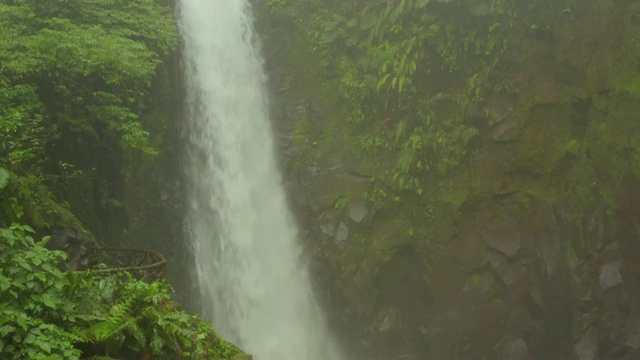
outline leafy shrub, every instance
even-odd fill
[[[79,316],[81,324],[74,331],[85,343],[93,345],[87,353],[130,358],[176,359],[180,358],[201,359],[225,359],[237,354],[239,349],[219,338],[211,326],[201,321],[198,317],[180,310],[179,305],[171,299],[169,286],[163,282],[146,283],[135,279],[129,274],[122,276],[101,277],[90,273],[81,275],[79,293],[84,294],[79,303],[92,305],[84,308]]]
[[[126,176],[141,154],[148,158],[158,154],[150,139],[150,129],[166,126],[164,117],[153,116],[156,91],[151,85],[167,67],[160,64],[177,46],[177,31],[171,8],[154,0],[123,1],[117,0],[49,0],[47,1],[5,1],[0,4],[0,65],[0,166],[6,170],[0,172],[0,202],[0,217],[8,222],[26,222],[38,228],[62,227],[79,222],[64,199],[65,192],[73,193],[76,186],[90,187],[118,176]],[[102,203],[112,197],[108,192],[96,192],[93,200],[88,193],[81,199],[88,204]],[[113,164],[122,169],[122,174],[114,174]],[[74,206],[79,201],[70,196],[66,198]],[[7,185],[7,172],[12,178]]]
[[[72,345],[78,339],[60,325],[75,323],[75,305],[64,295],[69,283],[58,267],[65,258],[65,254],[59,251],[50,251],[44,247],[48,238],[36,243],[31,236],[33,231],[29,226],[14,225],[7,229],[0,229],[0,359],[78,359],[81,352]]]
[[[136,359],[227,359],[238,353],[240,349],[221,339],[210,325],[200,320],[198,316],[185,313],[176,302],[171,299],[170,287],[164,282],[147,283],[135,279],[129,274],[105,277],[91,272],[70,272],[65,274],[60,271],[66,256],[63,252],[45,249],[47,237],[38,243],[33,240],[33,229],[28,226],[15,224],[7,229],[0,229],[0,359],[78,359],[82,356],[127,358]]]

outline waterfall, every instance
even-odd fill
[[[327,329],[326,323],[311,289],[308,269],[302,260],[296,225],[288,208],[274,153],[273,136],[268,114],[268,102],[265,92],[266,79],[255,43],[251,12],[247,0],[180,0],[178,9],[180,28],[184,46],[182,59],[185,79],[185,135],[187,147],[185,159],[189,207],[185,226],[192,245],[202,311],[212,322],[220,334],[253,355],[255,360],[339,360],[341,356]]]

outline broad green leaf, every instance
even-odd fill
[[[5,169],[1,167],[0,168],[0,189],[1,189],[7,186],[8,182],[9,182],[10,176],[9,172]]]
[[[151,349],[154,354],[160,354],[162,350],[164,343],[162,339],[154,329],[154,330],[150,344]]]
[[[40,345],[40,347],[45,353],[50,354],[51,352],[51,345],[49,343],[45,342],[41,342]]]

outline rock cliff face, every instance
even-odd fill
[[[467,145],[468,155],[461,170],[436,180],[424,179],[424,190],[438,199],[427,203],[401,191],[374,196],[380,187],[371,186],[385,171],[393,171],[395,153],[378,154],[374,157],[353,150],[355,142],[335,119],[345,115],[340,93],[319,85],[324,82],[314,67],[322,62],[292,25],[268,14],[263,2],[256,5],[267,65],[271,78],[274,114],[285,176],[292,203],[303,225],[317,277],[319,291],[355,358],[484,359],[634,359],[640,356],[640,146],[640,6],[634,1],[589,1],[573,12],[571,19],[543,29],[531,28],[534,35],[512,34],[524,44],[510,55],[511,65],[492,76],[509,78],[518,91],[507,94],[496,92],[486,96],[482,105],[490,111],[474,120],[479,135]]]

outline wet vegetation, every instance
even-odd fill
[[[318,296],[331,308],[332,322],[355,357],[359,358],[516,359],[630,359],[640,357],[637,330],[640,319],[639,217],[640,190],[640,3],[630,0],[253,0],[253,6],[271,84],[274,124],[279,135],[283,170],[316,266]],[[63,256],[32,240],[71,225],[101,240],[174,249],[158,235],[180,216],[180,207],[165,212],[176,185],[156,184],[156,179],[175,172],[176,86],[175,52],[178,40],[170,9],[153,1],[85,0],[22,1],[5,0],[0,9],[0,358],[71,358],[83,356],[196,357],[221,349],[212,330],[178,308],[165,285],[141,282],[60,273]]]
[[[338,310],[335,324],[343,324],[355,352],[364,357],[411,355],[421,358],[634,358],[639,346],[621,345],[630,334],[624,330],[632,321],[613,324],[611,318],[631,312],[635,299],[614,310],[607,304],[618,296],[638,296],[637,269],[637,213],[639,137],[637,81],[640,77],[640,8],[635,1],[406,0],[356,1],[254,1],[273,88],[276,123],[283,135],[283,164],[291,184],[291,194],[310,231],[309,244],[322,255],[318,260],[330,268],[319,281],[332,287],[330,301]],[[608,287],[606,279],[614,273],[616,286]]]
[[[238,353],[237,348],[221,339],[207,323],[184,311],[172,298],[172,289],[164,282],[145,283],[128,276],[106,276],[88,272],[68,272],[68,254],[45,247],[51,239],[52,230],[66,228],[85,234],[93,232],[100,242],[123,240],[131,208],[125,197],[126,186],[134,182],[136,173],[151,166],[167,150],[163,138],[174,117],[169,80],[171,54],[176,50],[178,38],[171,8],[150,0],[132,1],[90,0],[18,1],[0,1],[0,359],[227,359]],[[88,244],[59,243],[52,246],[77,252]]]
[[[153,2],[88,1],[5,1],[0,6],[0,22],[2,29],[0,88],[0,165],[9,176],[0,195],[2,220],[6,225],[18,220],[38,228],[62,227],[71,224],[86,226],[91,219],[78,219],[70,207],[74,192],[81,189],[85,202],[98,201],[108,217],[109,208],[119,206],[118,187],[139,157],[157,155],[149,130],[165,128],[169,115],[155,112],[153,108],[159,103],[153,99],[152,84],[161,85],[164,68],[160,66],[177,44],[177,35],[170,9]],[[163,96],[162,90],[155,95]]]

